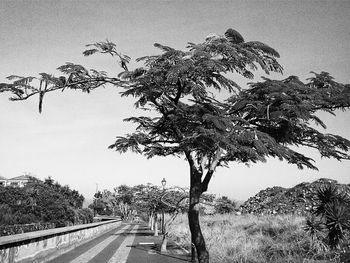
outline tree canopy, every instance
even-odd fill
[[[229,73],[237,73],[249,79],[253,78],[253,71],[259,67],[267,73],[274,72],[282,73],[283,69],[276,59],[280,56],[277,51],[265,44],[257,41],[245,41],[241,34],[229,28],[223,36],[211,34],[200,44],[188,43],[187,50],[181,51],[157,43],[153,45],[161,50],[162,54],[142,57],[135,60],[144,63],[142,67],[129,71],[126,65],[131,58],[119,53],[115,44],[108,41],[86,45],[90,48],[82,53],[86,56],[98,53],[107,54],[117,58],[124,71],[116,77],[108,77],[106,72],[88,69],[73,63],[67,63],[57,68],[65,75],[57,77],[46,73],[41,73],[39,78],[34,77],[8,76],[13,83],[0,83],[0,92],[10,91],[13,95],[11,100],[23,100],[39,93],[39,110],[42,111],[42,101],[45,93],[70,88],[89,92],[98,87],[109,83],[123,87],[122,96],[132,96],[136,98],[135,107],[146,110],[153,110],[158,113],[157,117],[142,116],[125,119],[138,125],[135,132],[119,138],[109,147],[121,152],[129,150],[143,154],[150,158],[154,156],[181,155],[185,153],[194,153],[193,160],[199,169],[206,168],[212,170],[218,165],[224,165],[231,161],[248,162],[265,161],[268,156],[276,157],[297,165],[300,168],[306,167],[316,169],[310,158],[296,151],[289,146],[305,146],[318,149],[323,157],[333,157],[340,160],[350,158],[345,152],[349,149],[350,142],[336,135],[324,134],[315,128],[313,124],[327,127],[317,115],[318,110],[334,114],[335,110],[348,108],[350,97],[349,86],[338,83],[327,73],[315,74],[305,84],[294,75],[282,80],[273,80],[265,78],[262,82],[250,83],[249,88],[243,89],[234,81]],[[218,101],[215,91],[228,90],[231,95],[223,101]],[[38,85],[33,85],[36,80]]]

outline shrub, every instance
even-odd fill
[[[9,225],[14,223],[14,218],[12,210],[10,206],[6,204],[0,204],[0,226],[3,225]]]
[[[88,208],[83,208],[85,209],[81,209],[77,210],[78,220],[74,223],[77,224],[83,224],[92,223],[93,221],[93,214],[92,210]]]
[[[236,204],[231,200],[227,197],[226,196],[222,196],[222,197],[217,199],[216,202],[215,207],[214,205],[215,213],[223,214],[228,213],[229,213],[233,212],[235,208]]]
[[[315,197],[317,204],[313,210],[311,215],[307,220],[305,228],[306,231],[311,234],[314,240],[320,240],[329,246],[332,250],[339,249],[344,245],[345,237],[349,234],[350,226],[350,199],[348,194],[332,184],[328,184],[318,189]]]
[[[14,187],[0,187],[0,225],[4,225],[27,224],[41,222],[49,222],[53,223],[58,227],[77,224],[87,222],[92,222],[90,212],[87,211],[79,212],[79,208],[81,208],[84,198],[76,190],[72,190],[67,186],[62,186],[56,182],[54,184],[52,179],[49,178],[43,182],[35,179],[22,188]]]

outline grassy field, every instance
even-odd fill
[[[207,246],[210,251],[210,263],[232,263],[239,262],[264,263],[291,262],[295,263],[328,262],[326,248],[322,243],[313,241],[310,235],[304,232],[303,228],[305,220],[303,217],[290,215],[282,216],[262,216],[244,215],[240,216],[227,214],[228,215],[201,216],[201,222],[202,230],[205,237]],[[175,220],[173,224],[169,226],[169,233],[170,237],[188,249],[190,249],[190,233],[188,227],[187,215],[179,215]]]

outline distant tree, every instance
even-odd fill
[[[134,208],[134,197],[133,188],[126,185],[120,185],[114,189],[114,195],[120,212],[122,216],[123,220],[128,220],[132,214],[132,212]]]
[[[223,214],[228,213],[230,213],[234,211],[236,205],[235,204],[235,203],[226,196],[223,196],[217,199],[214,208],[215,206],[215,213]]]
[[[93,211],[94,210],[87,208],[82,208],[84,209],[80,209],[76,210],[77,215],[78,219],[78,223],[81,224],[85,224],[94,222],[93,221],[93,216],[94,218]]]
[[[50,177],[49,177],[44,180],[44,184],[45,184],[56,191],[63,195],[70,205],[76,209],[81,209],[85,198],[81,194],[80,195],[78,191],[70,189],[71,188],[67,185],[63,186],[56,182]]]
[[[109,209],[109,200],[105,198],[105,197],[101,191],[99,191],[94,194],[94,199],[93,203],[89,205],[89,209],[90,208],[94,211],[94,215],[108,215],[112,214],[112,210]]]
[[[114,193],[108,190],[104,190],[100,193],[102,194],[101,196],[104,203],[105,203],[106,209],[107,210],[109,215],[113,215],[115,216],[118,209],[118,202],[116,197]]]
[[[158,222],[160,219],[159,215],[163,212],[168,213],[173,211],[173,207],[169,206],[169,200],[168,203],[164,202],[166,198],[166,194],[170,194],[170,190],[168,188],[167,190],[151,184],[141,185],[134,187],[137,188],[135,202],[136,205],[139,210],[147,211],[149,223],[148,224],[151,228],[151,229],[155,231],[154,234],[156,237],[158,234]],[[173,199],[170,201],[174,202],[174,195],[171,195]],[[164,222],[161,223],[164,224]]]
[[[153,112],[152,116],[129,117],[126,121],[137,123],[136,131],[118,139],[109,147],[123,153],[129,150],[142,154],[149,158],[156,156],[184,156],[189,164],[190,192],[188,215],[192,241],[196,249],[200,263],[209,262],[209,254],[200,228],[199,215],[200,197],[207,189],[216,168],[237,162],[248,164],[264,161],[271,156],[295,165],[299,168],[317,169],[311,158],[297,151],[297,146],[314,148],[324,157],[340,160],[348,159],[349,141],[337,135],[323,133],[314,126],[326,127],[317,112],[322,111],[334,114],[337,109],[348,109],[350,105],[350,86],[338,83],[327,73],[316,74],[305,83],[294,76],[281,80],[273,80],[265,78],[261,82],[253,83],[246,89],[242,89],[233,79],[232,73],[237,73],[249,79],[253,78],[253,71],[259,67],[267,74],[271,72],[282,72],[282,67],[277,60],[279,53],[267,45],[257,41],[246,42],[239,32],[229,28],[224,35],[210,35],[200,44],[188,43],[188,50],[182,51],[156,43],[162,54],[138,58],[137,62],[143,62],[144,66],[129,71],[126,65],[131,58],[118,52],[114,43],[107,41],[88,45],[89,49],[82,53],[87,56],[98,53],[108,54],[117,59],[124,71],[117,76],[109,77],[104,71],[89,70],[80,65],[68,63],[58,68],[65,76],[56,77],[46,73],[41,73],[39,78],[16,76],[8,76],[12,83],[0,83],[0,91],[13,92],[12,100],[24,100],[36,94],[39,94],[39,109],[41,113],[44,94],[50,92],[70,88],[88,92],[109,83],[125,89],[121,91],[121,96],[132,96],[136,99],[135,107]],[[224,91],[219,98],[218,91]]]

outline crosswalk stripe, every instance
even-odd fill
[[[139,225],[135,225],[131,232],[131,235],[127,236],[120,246],[118,250],[116,252],[108,262],[109,263],[126,263],[128,255],[129,255],[131,249],[131,245],[132,245],[135,238],[135,234],[137,233],[137,229],[139,228]]]
[[[125,226],[117,231],[112,235],[98,244],[76,258],[73,260],[69,262],[72,263],[85,263],[89,261],[90,259],[94,257],[99,253],[112,242],[119,237],[119,235],[123,233],[126,228],[128,228],[128,225]]]

